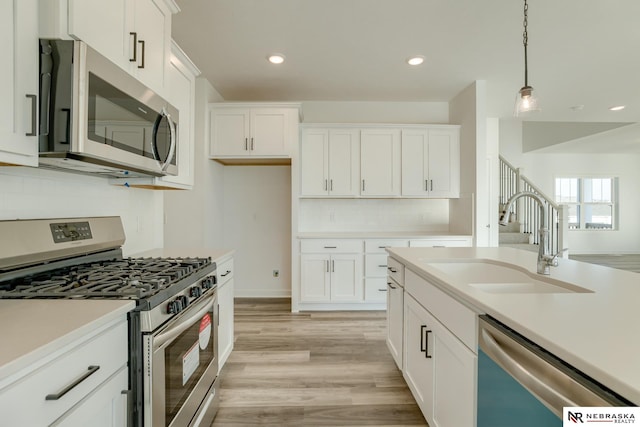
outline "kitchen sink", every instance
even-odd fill
[[[530,272],[520,267],[511,264],[501,263],[491,260],[450,260],[433,262],[425,259],[427,267],[439,270],[456,281],[464,283],[471,287],[489,293],[591,293],[592,291],[573,284]]]

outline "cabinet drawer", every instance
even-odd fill
[[[422,239],[410,240],[409,245],[411,247],[468,247],[472,246],[470,238],[462,238],[458,239]]]
[[[365,253],[386,253],[385,248],[390,247],[408,247],[409,245],[408,240],[396,239],[368,239],[364,241],[365,247]]]
[[[233,277],[234,269],[233,259],[230,259],[216,266],[216,278],[219,287],[225,283]]]
[[[387,287],[386,276],[381,278],[369,278],[365,279],[365,302],[378,302],[385,303],[387,296]]]
[[[79,341],[77,346],[33,372],[26,375],[0,393],[0,411],[3,415],[3,422],[7,425],[48,425],[63,414],[86,396],[118,370],[127,364],[128,334],[126,320],[112,326],[107,330],[83,342]],[[60,394],[68,387],[85,377],[66,393],[56,399],[53,395]],[[89,375],[90,371],[89,367],[98,366],[99,368]]]
[[[317,239],[305,239],[301,241],[301,253],[361,253],[363,248],[362,240],[346,239],[327,240]]]
[[[365,254],[365,277],[387,277],[387,258],[388,258],[386,254]]]
[[[477,352],[477,322],[478,314],[437,287],[426,280],[420,277],[412,271],[407,269],[405,277],[405,291],[411,295],[441,323],[448,329],[473,352]]]
[[[404,277],[405,270],[404,265],[399,262],[393,258],[389,257],[387,259],[387,275],[401,285],[404,285]]]

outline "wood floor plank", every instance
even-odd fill
[[[236,299],[236,305],[234,349],[221,373],[220,409],[212,427],[231,426],[369,426],[428,426],[386,347],[386,312],[328,312],[292,313],[289,299]]]

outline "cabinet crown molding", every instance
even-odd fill
[[[303,129],[326,128],[339,129],[391,129],[389,128],[398,129],[436,129],[440,128],[445,129],[460,128],[461,126],[457,124],[418,124],[370,123],[301,123],[300,126]]]

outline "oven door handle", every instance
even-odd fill
[[[167,330],[156,336],[153,340],[153,344],[154,350],[161,348],[168,344],[193,325],[193,323],[210,311],[213,305],[215,298],[215,294],[205,300],[199,302],[197,306],[193,307],[197,312],[192,315],[180,320],[180,322],[172,326]]]

